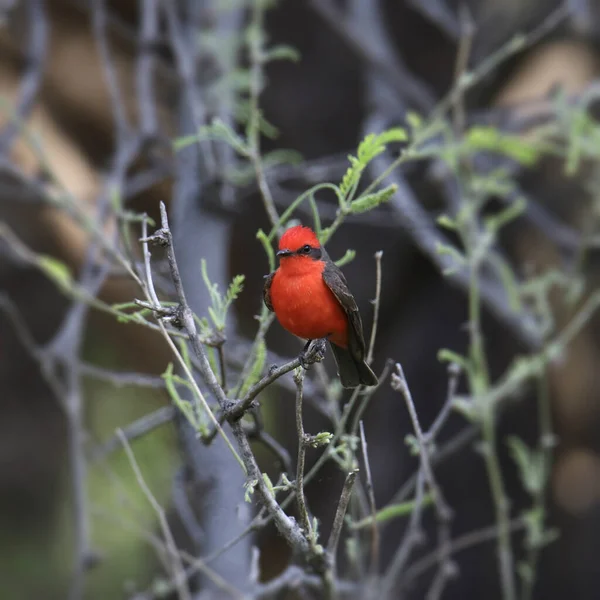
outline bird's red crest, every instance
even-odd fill
[[[279,250],[286,249],[294,252],[303,246],[308,244],[313,247],[319,247],[320,244],[314,232],[308,227],[299,225],[290,228],[284,232],[279,243]]]

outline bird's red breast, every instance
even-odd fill
[[[334,295],[324,282],[322,274],[326,263],[320,260],[313,260],[307,257],[295,256],[283,259],[272,280],[270,293],[273,309],[281,325],[291,333],[304,339],[328,338],[334,344],[346,348],[348,339],[348,322],[346,314]]]

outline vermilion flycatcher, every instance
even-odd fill
[[[337,364],[341,382],[344,387],[354,388],[361,384],[372,386],[378,383],[377,377],[365,361],[365,346],[360,315],[354,298],[349,290],[343,273],[331,260],[311,229],[301,226],[296,226],[287,230],[281,237],[277,254],[280,260],[279,268],[266,277],[263,294],[264,301],[268,309],[274,312],[281,325],[292,334],[307,340],[326,338],[330,343]]]

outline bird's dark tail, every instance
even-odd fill
[[[343,348],[332,343],[330,343],[338,368],[340,379],[343,387],[348,388],[355,388],[362,384],[368,386],[375,386],[378,382],[377,377],[364,360],[356,360],[351,354],[348,349]]]

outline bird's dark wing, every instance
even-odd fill
[[[353,358],[357,361],[363,361],[365,354],[365,344],[363,336],[362,324],[358,308],[355,300],[348,288],[346,280],[340,269],[331,261],[326,261],[326,265],[322,274],[324,282],[334,295],[347,314],[349,326],[348,331],[348,348]]]
[[[266,276],[265,275],[265,280],[263,290],[263,300],[265,304],[269,311],[273,312],[273,306],[271,300],[270,290],[272,282],[275,272],[273,272]]]

